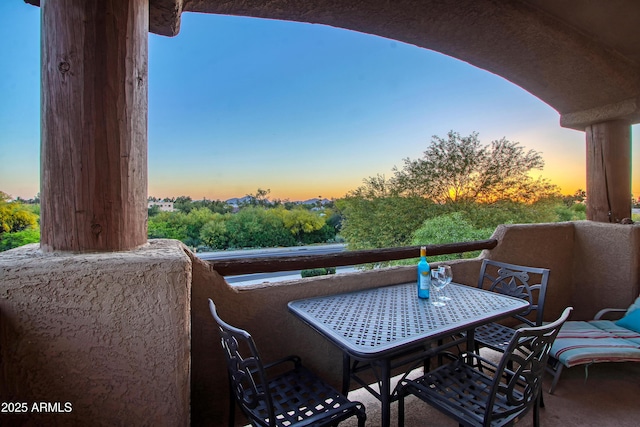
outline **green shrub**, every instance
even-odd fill
[[[4,251],[32,243],[36,243],[40,241],[40,230],[38,226],[33,228],[28,228],[20,231],[9,233],[4,233],[0,234],[0,251]]]
[[[306,269],[301,271],[301,276],[302,278],[319,276],[325,275],[334,274],[336,273],[336,268],[334,267],[330,267],[328,268],[324,268]]]
[[[468,220],[467,214],[463,212],[454,212],[452,213],[438,216],[424,221],[422,225],[414,234],[412,243],[415,245],[441,244],[488,239],[493,234],[494,228],[475,228],[472,223]],[[429,262],[452,260],[452,259],[471,258],[478,256],[481,251],[435,256],[429,258]]]

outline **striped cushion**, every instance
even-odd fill
[[[614,322],[605,320],[587,321],[568,321],[562,327],[552,347],[550,355],[561,362],[564,366],[569,367],[589,363],[636,361],[640,361],[640,334],[618,326]]]

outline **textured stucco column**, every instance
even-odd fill
[[[623,219],[631,217],[631,128],[627,121],[616,120],[589,125],[586,130],[587,162],[586,160],[587,174],[586,190],[587,194],[587,219],[600,222],[620,223]]]
[[[190,349],[190,301],[192,265],[183,245],[176,241],[161,240],[132,251],[103,254],[82,254],[42,253],[35,244],[0,253],[0,401],[5,402],[25,402],[30,410],[25,414],[0,414],[0,425],[98,426],[185,426],[189,425]],[[56,411],[41,413],[32,410],[33,403],[49,403]]]

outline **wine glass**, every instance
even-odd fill
[[[442,276],[445,282],[445,283],[440,290],[444,289],[448,284],[452,282],[452,270],[450,266],[448,265],[442,265],[438,267],[439,272]],[[450,297],[441,294],[438,298],[442,301],[450,301],[451,299]]]
[[[446,286],[446,279],[443,273],[443,271],[438,268],[431,271],[432,280],[431,281],[431,286],[433,290],[435,290],[436,295],[433,297],[432,304],[437,307],[442,307],[446,305],[440,298],[439,295],[440,291]]]

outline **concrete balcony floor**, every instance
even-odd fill
[[[553,396],[547,392],[551,383],[551,376],[546,373],[544,395],[545,407],[540,410],[540,426],[583,427],[634,427],[639,425],[640,415],[640,406],[638,402],[640,395],[640,363],[603,363],[589,366],[588,377],[585,382],[585,368],[580,366],[564,370]],[[405,426],[412,427],[434,426],[439,427],[456,427],[457,423],[418,399],[411,397],[406,400],[405,418]],[[350,392],[349,399],[361,401],[366,407],[367,415],[366,426],[380,426],[380,403],[363,389]],[[523,427],[533,426],[533,417],[531,412],[516,424]],[[391,426],[397,426],[397,402],[392,404]],[[355,418],[341,424],[341,427],[358,426]]]

